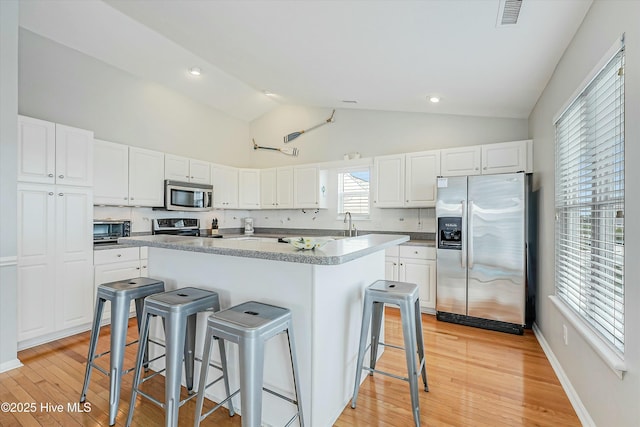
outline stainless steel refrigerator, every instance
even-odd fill
[[[535,221],[531,221],[532,209],[528,206],[530,199],[530,176],[522,173],[439,178],[436,209],[437,227],[437,284],[436,301],[437,319],[512,333],[522,334],[524,326],[529,326],[535,313],[535,287],[526,271],[533,271],[531,264],[535,258],[531,252]]]

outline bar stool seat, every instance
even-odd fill
[[[126,425],[130,427],[133,417],[136,399],[138,394],[150,400],[157,405],[165,409],[165,426],[177,426],[179,407],[194,396],[193,387],[196,327],[197,313],[207,311],[220,311],[219,297],[216,292],[192,287],[186,287],[145,297],[140,333],[141,343],[138,350],[129,411]],[[165,357],[165,368],[141,380],[140,373],[143,364],[149,330],[149,321],[151,316],[157,316],[162,318],[165,329],[165,354],[153,360]],[[164,404],[140,389],[140,384],[165,371],[165,397]],[[219,347],[223,366],[217,366],[207,362],[206,366],[212,366],[222,371],[222,375],[216,381],[223,379],[228,396],[229,392],[224,345],[220,343]],[[188,397],[180,402],[180,393],[182,372],[181,368],[183,357],[187,389],[189,393]],[[230,415],[234,414],[233,407],[230,402],[229,407]]]
[[[420,425],[418,385],[418,375],[422,374],[422,379],[424,386],[424,391],[428,391],[426,368],[424,353],[424,343],[422,333],[422,321],[419,303],[419,290],[418,285],[411,283],[383,280],[378,280],[365,289],[364,304],[354,389],[351,407],[355,409],[360,383],[360,371],[365,370],[371,374],[378,373],[409,382],[413,416],[416,427]],[[400,310],[404,342],[404,348],[381,342],[380,337],[384,304],[391,304],[399,306]],[[408,377],[403,377],[375,369],[379,345],[405,350]],[[370,362],[369,367],[363,367],[366,350],[370,348]],[[368,331],[371,323],[371,345],[366,346]]]
[[[203,359],[208,361],[212,340],[215,336],[221,344],[225,340],[238,344],[239,358],[240,390],[236,391],[222,402],[203,415],[202,412],[205,389],[210,385],[206,385],[207,370],[203,369],[200,376],[195,418],[195,426],[199,426],[200,422],[239,392],[242,404],[242,427],[257,427],[261,426],[262,410],[262,390],[296,405],[296,412],[286,425],[290,426],[297,417],[301,426],[304,426],[302,407],[299,388],[299,379],[292,325],[292,317],[289,309],[253,301],[249,301],[210,315],[208,319]],[[265,342],[281,333],[287,334],[293,374],[295,400],[274,391],[263,387],[264,361],[264,350]]]
[[[130,305],[131,301],[135,300],[137,322],[139,333],[144,298],[153,294],[164,292],[164,282],[158,279],[141,277],[126,280],[107,283],[98,286],[97,291],[96,303],[87,360],[84,383],[79,402],[85,402],[93,367],[94,368],[110,377],[109,400],[109,424],[114,425],[119,403],[121,379],[123,375],[134,369],[123,371],[123,363],[125,347],[141,340],[126,343]],[[106,301],[111,301],[111,329],[110,350],[97,355],[95,353],[98,341],[103,309]],[[110,367],[108,372],[95,364],[97,359],[110,353]],[[145,362],[149,360],[147,356]]]

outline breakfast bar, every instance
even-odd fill
[[[286,307],[291,310],[299,369],[305,424],[315,426],[333,425],[351,397],[355,375],[364,288],[384,276],[385,249],[408,241],[410,236],[401,235],[371,234],[358,237],[332,240],[314,250],[300,250],[275,238],[245,237],[229,239],[159,235],[121,238],[119,244],[149,247],[149,275],[164,281],[167,290],[191,286],[217,291],[222,309],[250,300]],[[294,390],[285,335],[269,342],[265,350],[265,365],[264,386],[290,397]],[[282,425],[294,410],[289,404],[264,393],[263,425]],[[237,367],[237,349],[231,344],[227,350],[232,391],[238,388]],[[196,340],[196,355],[202,355],[206,314],[198,318],[198,332]],[[225,396],[222,384],[209,388],[207,397],[220,402]],[[157,323],[152,331],[156,339],[162,340],[162,328]],[[219,356],[215,345],[211,361],[219,364]],[[241,402],[234,397],[234,407],[242,413]]]

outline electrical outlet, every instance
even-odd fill
[[[567,326],[563,324],[563,340],[565,345],[568,345],[568,333]]]

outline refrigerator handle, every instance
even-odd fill
[[[466,225],[466,212],[467,208],[466,204],[466,200],[461,200],[462,210],[462,222],[463,226],[461,242],[461,268],[467,268],[467,255],[466,242],[467,238],[466,236],[468,228],[464,230],[464,225]]]
[[[468,248],[467,253],[468,251],[468,268],[472,270],[474,263],[473,240],[473,213],[474,203],[470,200],[468,203],[468,237],[467,242]]]

